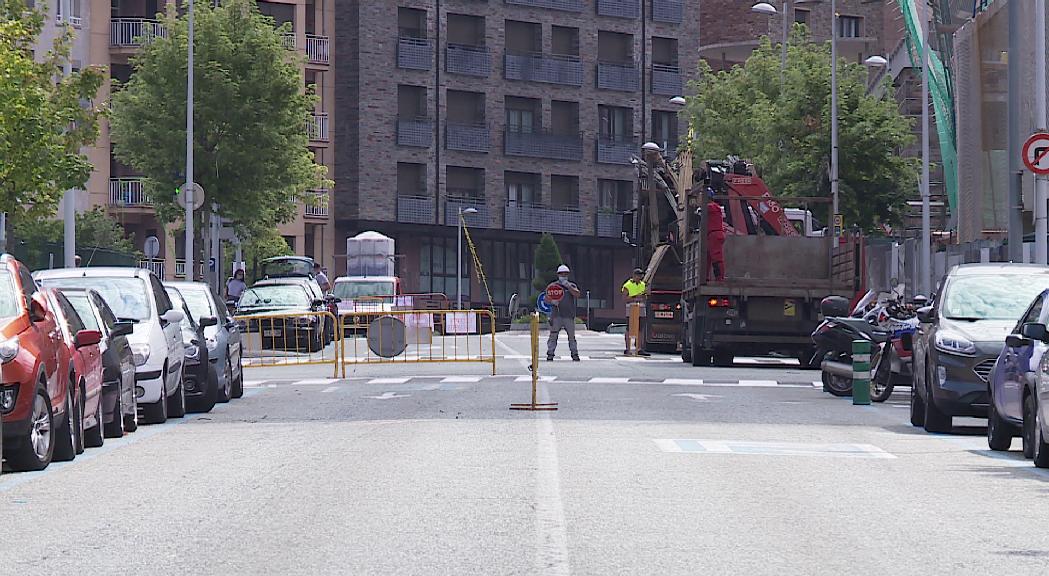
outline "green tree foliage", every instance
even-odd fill
[[[782,85],[780,78],[780,51],[765,38],[744,65],[718,73],[702,62],[698,79],[689,83],[695,95],[688,98],[688,113],[696,128],[699,155],[705,158],[722,158],[732,154],[754,161],[774,196],[830,196],[829,171],[830,145],[830,46],[811,42],[804,25],[795,25],[789,46],[788,62]],[[901,220],[904,203],[917,188],[917,165],[914,159],[903,158],[901,152],[913,139],[910,120],[900,114],[891,85],[885,85],[885,96],[879,98],[867,94],[868,70],[862,65],[839,60],[839,203],[847,226],[856,225],[869,230],[881,222],[896,224]],[[829,216],[829,203],[825,208],[809,207],[815,212]]]
[[[328,186],[324,167],[317,164],[309,151],[305,123],[316,99],[302,90],[301,56],[283,47],[282,34],[291,30],[288,24],[275,28],[272,18],[262,15],[253,0],[228,0],[215,7],[211,2],[197,2],[195,11],[194,180],[206,190],[206,208],[215,202],[221,216],[231,219],[243,239],[292,219],[307,190]],[[142,173],[161,218],[172,223],[183,216],[175,201],[176,190],[184,181],[188,33],[186,17],[170,12],[161,19],[168,32],[167,38],[152,38],[133,62],[135,70],[129,82],[113,94],[112,135],[116,157]]]
[[[96,207],[89,211],[76,215],[76,240],[79,253],[98,248],[131,254],[136,254],[133,238],[124,237],[124,229],[106,213],[102,207]],[[48,250],[54,245],[61,245],[64,237],[63,224],[62,220],[49,219],[35,222],[21,220],[14,227],[13,237],[24,249],[25,258],[33,262],[45,261]]]
[[[534,254],[535,276],[533,280],[533,287],[537,292],[541,292],[545,290],[548,284],[556,280],[557,276],[556,270],[563,262],[558,246],[552,236],[544,232]]]
[[[65,189],[84,187],[93,169],[81,148],[94,142],[97,136],[100,108],[92,103],[104,79],[103,71],[96,67],[88,67],[67,77],[61,77],[61,71],[69,59],[72,35],[67,29],[44,54],[37,54],[39,61],[34,60],[34,52],[44,21],[44,13],[28,9],[24,0],[0,0],[0,211],[7,212],[13,225],[18,222],[33,223],[53,215]]]

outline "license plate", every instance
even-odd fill
[[[654,317],[656,318],[669,319],[673,319],[674,315],[673,311],[654,311]]]
[[[266,337],[280,337],[283,333],[279,330],[264,330],[263,332],[263,336]]]
[[[784,316],[789,317],[796,317],[796,303],[792,300],[785,300],[784,303],[783,312]]]

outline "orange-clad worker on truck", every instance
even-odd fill
[[[714,188],[708,188],[709,201],[707,207],[707,256],[709,264],[707,275],[708,280],[723,281],[725,277],[725,266],[724,253],[725,233],[724,212],[721,206],[714,198]]]

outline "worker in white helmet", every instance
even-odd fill
[[[581,293],[577,285],[569,281],[570,268],[563,264],[558,267],[557,272],[558,277],[557,282],[564,290],[563,296],[559,302],[551,302],[552,309],[550,315],[550,332],[548,340],[547,360],[552,361],[555,355],[559,334],[562,328],[566,331],[569,341],[569,348],[573,361],[580,361],[579,357],[575,329],[575,321],[577,313],[576,302]]]

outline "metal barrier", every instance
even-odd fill
[[[338,332],[345,335],[339,346],[339,356],[342,366],[342,376],[346,377],[346,366],[362,364],[397,364],[451,362],[490,363],[493,376],[496,370],[495,318],[490,310],[379,310],[355,312],[351,315],[340,315]]]
[[[338,375],[341,334],[341,321],[330,312],[304,311],[291,313],[253,314],[233,317],[242,332],[242,354],[245,367],[263,367],[331,364],[333,368],[333,377]]]

